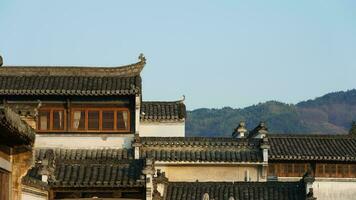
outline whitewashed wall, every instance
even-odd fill
[[[41,191],[42,192],[36,191],[23,191],[21,197],[22,195],[22,200],[46,200],[48,199],[47,194]]]
[[[58,148],[131,148],[131,143],[133,139],[133,134],[85,134],[82,133],[78,134],[36,134],[35,147],[38,148],[43,148],[47,147]]]
[[[185,135],[185,123],[184,121],[182,122],[163,122],[159,123],[155,122],[150,123],[148,122],[141,122],[139,132],[140,136],[145,137],[184,137]]]
[[[249,181],[265,181],[265,179],[262,179],[260,175],[261,174],[258,166],[248,165],[244,166],[220,165],[185,165],[176,165],[164,166],[155,164],[155,169],[160,169],[161,171],[166,173],[166,177],[171,181],[195,182],[197,180],[201,182],[209,182],[213,181],[218,182],[224,182],[245,181],[245,176],[249,177]]]
[[[317,200],[355,200],[356,198],[356,179],[336,179],[332,180],[324,179],[318,179],[313,183],[314,196],[317,197]]]

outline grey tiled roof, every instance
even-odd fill
[[[131,149],[36,149],[36,162],[39,163],[45,158],[46,151],[53,151],[55,163],[53,173],[49,182],[49,186],[59,188],[69,187],[73,188],[86,187],[136,187],[144,187],[144,181],[140,180],[141,173],[143,166],[143,161],[133,159],[133,153]],[[26,176],[33,179],[39,179],[40,177],[38,173],[42,165],[38,164]]]
[[[119,162],[123,160],[124,161],[133,159],[133,153],[132,149],[67,149],[57,148],[51,149],[43,148],[41,149],[36,149],[35,154],[36,160],[40,160],[44,159],[45,154],[47,150],[51,150],[53,151],[55,155],[55,159],[63,161],[88,161],[93,162],[108,161]]]
[[[168,183],[167,193],[164,200],[201,200],[203,196],[206,192],[209,196],[209,199],[222,200],[228,200],[231,196],[236,200],[270,200],[274,199],[283,200],[299,200],[306,199],[305,190],[304,185],[299,182],[237,182],[233,183],[225,182],[172,182]]]
[[[145,59],[141,56],[141,61],[134,64],[120,67],[50,67],[12,66],[0,67],[0,95],[75,95],[94,96],[117,95],[126,95],[137,94],[141,92],[141,79],[140,74],[145,64]]]
[[[182,120],[186,118],[186,109],[185,104],[181,101],[164,102],[162,101],[143,101],[141,107],[141,120],[146,121],[175,121]]]
[[[260,149],[260,139],[247,139],[225,138],[214,138],[192,137],[140,137],[141,146],[142,145],[140,149],[142,157],[153,157],[156,161],[179,162],[187,161],[185,162],[262,162],[262,152]]]
[[[26,122],[22,121],[19,115],[12,111],[9,107],[1,105],[0,106],[0,141],[5,141],[5,145],[31,145],[34,143],[35,137],[35,132]]]
[[[356,161],[356,137],[351,136],[347,135],[274,135],[270,134],[269,137],[270,148],[269,155],[269,160],[299,160],[334,161]]]
[[[84,162],[80,162],[68,164],[60,164],[56,166],[55,173],[56,180],[51,183],[52,187],[114,187],[140,187],[144,185],[143,182],[138,181],[140,178],[142,167],[142,162],[139,160],[132,160],[125,163],[113,163],[109,164],[103,163],[88,164]]]
[[[7,76],[0,75],[0,95],[69,95],[92,96],[122,95],[139,94],[141,87],[141,80],[140,76],[126,77],[99,77],[77,76]]]

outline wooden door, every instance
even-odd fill
[[[0,200],[9,200],[9,173],[5,171],[0,169]]]

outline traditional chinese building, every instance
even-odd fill
[[[288,200],[313,199],[319,195],[321,200],[328,196],[323,191],[328,190],[332,184],[341,182],[347,188],[353,189],[346,194],[353,194],[355,185],[354,168],[356,154],[354,137],[348,136],[333,137],[329,136],[291,136],[273,135],[269,133],[266,124],[262,123],[252,130],[247,130],[244,123],[240,123],[233,133],[232,138],[194,138],[184,137],[186,110],[183,99],[175,101],[143,101],[141,72],[147,60],[141,54],[138,62],[129,65],[116,67],[8,66],[0,66],[0,95],[5,114],[1,122],[2,150],[0,156],[0,168],[2,185],[2,199],[44,200],[49,199],[89,199],[94,198],[111,199],[184,200],[201,199],[205,200],[270,199],[284,199]],[[22,171],[14,173],[14,167],[18,161],[16,155],[27,155],[28,160]],[[350,197],[338,190],[340,197]],[[11,176],[16,176],[17,182],[12,181]],[[9,189],[12,182],[14,190]]]

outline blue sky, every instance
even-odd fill
[[[329,92],[356,88],[356,1],[329,1],[325,0],[277,1],[207,1],[116,1],[63,0],[59,1],[37,0],[0,0],[0,53],[3,57],[5,65],[68,65],[111,66],[135,63],[140,52],[144,53],[147,59],[147,64],[143,72],[143,91],[145,100],[176,100],[185,95],[188,109],[204,107],[217,108],[228,106],[238,108],[270,100],[276,100],[288,103],[294,103],[319,96]]]

